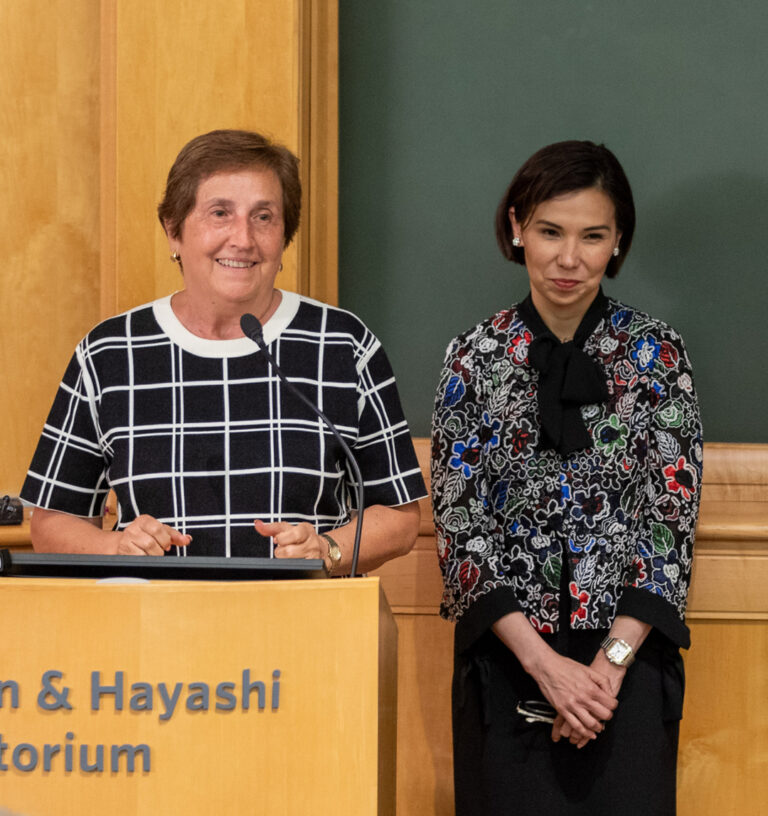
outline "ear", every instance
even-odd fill
[[[508,215],[512,228],[513,234],[513,238],[516,238],[522,241],[522,227],[515,217],[515,207],[510,207],[508,211]]]
[[[178,238],[172,238],[170,230],[168,221],[163,221],[163,228],[165,233],[169,248],[169,252],[172,254],[180,251],[179,241]]]

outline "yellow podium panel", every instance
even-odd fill
[[[86,813],[133,814],[264,814],[284,816],[394,814],[394,764],[396,709],[396,629],[377,579],[252,582],[166,582],[118,584],[84,580],[7,578],[0,580],[0,808],[28,816],[63,816]]]

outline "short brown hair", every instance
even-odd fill
[[[606,268],[606,277],[611,278],[616,276],[630,248],[635,227],[635,209],[631,188],[622,167],[613,153],[602,144],[598,145],[590,141],[572,141],[551,144],[534,153],[516,173],[497,209],[495,225],[497,241],[502,252],[507,259],[525,265],[524,247],[514,247],[512,228],[509,217],[509,208],[514,207],[516,220],[525,226],[538,205],[552,198],[583,189],[596,188],[605,192],[614,204],[616,225],[621,235],[619,244],[620,254],[611,258]]]
[[[284,240],[287,247],[299,226],[301,207],[301,187],[298,168],[299,159],[284,146],[275,143],[259,133],[241,130],[214,130],[191,140],[182,148],[169,171],[164,196],[158,207],[158,216],[163,227],[171,238],[180,238],[184,221],[194,207],[199,186],[204,180],[217,173],[256,167],[274,170],[280,182],[283,195]]]

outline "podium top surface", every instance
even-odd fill
[[[137,556],[24,553],[0,549],[0,577],[93,578],[130,578],[168,580],[237,581],[315,579],[329,577],[322,559],[232,558],[190,556],[180,557],[141,557]]]

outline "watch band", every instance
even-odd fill
[[[327,541],[329,549],[327,558],[330,563],[327,574],[332,575],[342,560],[342,553],[338,543],[328,534],[322,532],[319,536]]]

